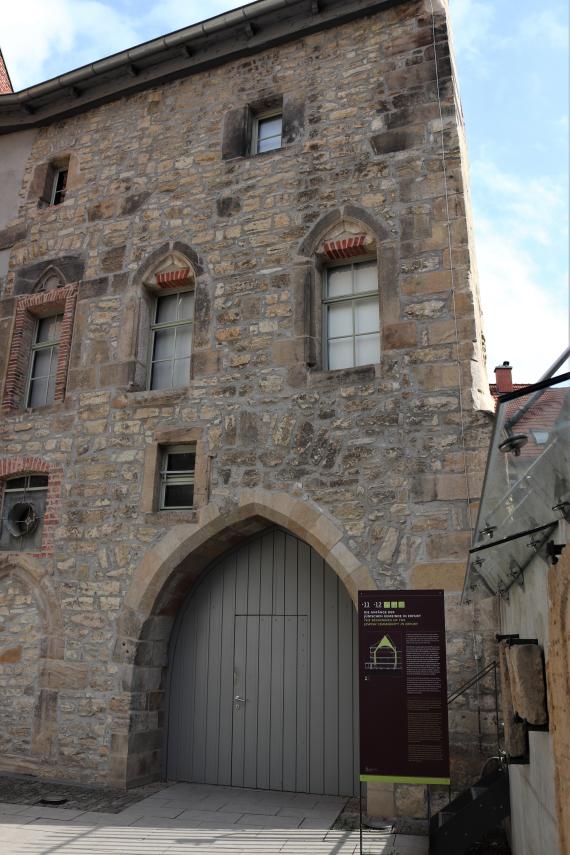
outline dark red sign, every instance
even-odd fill
[[[375,591],[359,591],[359,610],[360,780],[420,784],[449,784],[449,762],[444,597],[442,590]]]

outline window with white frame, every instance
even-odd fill
[[[281,112],[277,113],[254,116],[253,122],[252,145],[252,150],[254,154],[262,153],[281,148],[282,144],[282,132],[283,118]]]
[[[37,319],[32,347],[27,400],[27,407],[41,407],[53,403],[54,398],[59,345],[63,313],[51,316]]]
[[[151,328],[151,351],[152,355],[149,379],[149,388],[155,390],[181,387],[188,384],[190,377],[190,365],[192,342],[194,303],[194,291],[183,291],[156,297]]]
[[[160,483],[159,506],[160,510],[193,508],[194,504],[194,491],[196,456],[196,444],[184,444],[163,447],[160,474]]]
[[[326,332],[325,349],[325,366],[330,370],[347,368],[380,362],[380,327],[377,265],[375,260],[328,268],[326,272],[323,304],[324,312],[324,328]]]

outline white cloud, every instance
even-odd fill
[[[557,247],[566,245],[567,216],[565,192],[554,179],[536,176],[524,179],[501,170],[489,159],[474,162],[472,171],[475,194],[481,201],[475,205],[475,228],[477,257],[483,314],[483,325],[487,344],[489,380],[493,381],[493,368],[508,359],[514,367],[514,382],[536,382],[567,345],[569,337],[568,290],[563,251],[559,263],[550,263],[557,258]]]
[[[450,7],[454,45],[457,55],[473,60],[481,61],[483,53],[495,16],[495,11],[491,3],[480,0],[451,0]]]
[[[36,83],[54,74],[60,74],[84,63],[98,59],[102,55],[121,50],[137,42],[137,32],[127,18],[107,4],[96,0],[50,0],[49,4],[43,0],[21,0],[5,7],[2,13],[2,40],[6,62],[16,90]]]
[[[530,176],[524,178],[503,171],[491,160],[480,159],[473,162],[471,169],[471,176],[479,195],[485,194],[485,209],[488,216],[491,212],[494,219],[500,220],[513,239],[535,242],[546,246],[555,244],[567,235],[567,177]]]
[[[525,18],[520,22],[516,38],[531,41],[535,43],[540,41],[552,48],[567,50],[568,46],[568,21],[562,21],[556,16],[551,9],[547,9],[538,12],[534,11],[532,15]]]
[[[201,20],[242,4],[240,0],[167,0],[157,2],[123,3],[123,12],[113,0],[48,0],[18,0],[2,8],[2,46],[6,62],[15,88],[21,89],[72,69]]]
[[[483,314],[483,325],[487,346],[487,362],[489,378],[493,382],[493,368],[508,359],[514,367],[514,382],[535,383],[568,344],[568,303],[564,296],[567,287],[560,282],[554,292],[545,288],[541,278],[541,273],[529,252],[506,234],[497,231],[493,221],[479,218],[477,224],[477,254]]]

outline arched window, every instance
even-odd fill
[[[346,214],[344,210],[336,210],[326,215],[313,229],[302,245],[301,253],[306,256],[310,265],[309,362],[312,367],[324,370],[348,369],[378,363],[380,359],[381,327],[381,299],[377,250],[378,234],[364,220]]]
[[[176,388],[186,386],[190,379],[194,315],[194,298],[196,274],[191,262],[180,251],[170,250],[143,276],[146,300],[142,334],[147,336],[146,357],[146,388],[153,390]]]

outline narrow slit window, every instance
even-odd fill
[[[325,293],[323,304],[325,319],[326,341],[325,354],[327,369],[332,370],[377,363],[380,357],[380,330],[377,267],[376,262],[362,262],[327,269],[326,275]]]
[[[157,297],[154,312],[154,318],[151,329],[152,339],[152,359],[150,369],[149,389],[155,390],[181,387],[189,384],[192,343],[194,304],[194,291],[186,291]]]
[[[253,150],[255,154],[266,152],[281,148],[282,144],[282,113],[266,116],[257,116],[254,121]]]
[[[194,507],[194,488],[196,449],[195,443],[175,446],[168,446],[164,448],[160,474],[160,495],[159,506],[160,510],[177,509],[188,509]]]
[[[60,205],[65,199],[68,174],[68,168],[63,168],[61,169],[57,169],[54,178],[52,190],[52,196],[50,202],[53,205]]]
[[[32,408],[46,406],[54,402],[61,323],[63,318],[62,314],[38,319],[36,325],[32,350],[28,388],[27,406]]]

